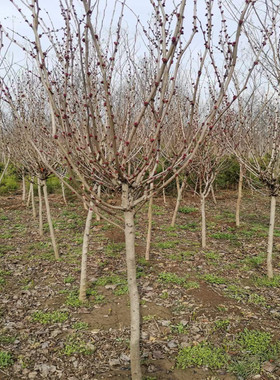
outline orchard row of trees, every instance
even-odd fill
[[[247,0],[224,7],[222,1],[206,0],[202,10],[196,2],[176,1],[171,7],[162,0],[147,2],[151,10],[151,19],[146,23],[133,14],[128,1],[116,1],[110,18],[102,2],[60,0],[61,25],[56,26],[42,9],[40,0],[11,0],[20,17],[25,21],[28,31],[26,36],[1,24],[1,153],[7,165],[10,161],[39,184],[40,233],[42,233],[42,186],[44,195],[55,256],[59,257],[49,211],[46,180],[53,172],[88,208],[82,255],[80,299],[85,299],[88,240],[93,211],[125,231],[127,273],[130,302],[131,328],[130,355],[132,380],[141,379],[140,354],[140,317],[139,296],[136,278],[134,217],[136,213],[149,200],[151,209],[153,196],[164,190],[171,182],[176,181],[178,186],[177,210],[186,182],[191,179],[201,200],[202,230],[202,246],[206,247],[205,199],[213,189],[213,183],[229,154],[235,154],[240,164],[240,181],[236,222],[239,226],[239,211],[243,173],[247,171],[266,185],[271,201],[271,209],[267,264],[269,277],[273,277],[272,252],[276,197],[279,193],[279,159],[280,139],[279,116],[279,92],[280,71],[279,44],[280,6],[272,0]],[[12,44],[26,53],[26,65],[20,68],[11,64],[8,58]],[[135,19],[135,34],[131,34],[123,25],[127,15]],[[146,256],[148,260],[151,234],[151,215],[150,211]],[[108,194],[112,194],[118,200],[114,203],[108,201]],[[172,223],[177,219],[175,210]]]

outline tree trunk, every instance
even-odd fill
[[[99,214],[98,210],[96,206],[93,207],[95,207],[94,209],[96,217],[96,221],[100,222],[99,221],[101,220],[100,213]],[[101,195],[101,185],[98,185],[97,195],[99,199]]]
[[[206,223],[205,206],[205,197],[202,193],[201,196],[201,234],[202,244],[202,248],[206,248]]]
[[[39,178],[38,179],[38,189],[39,205],[39,235],[42,236],[43,236],[43,226],[42,209],[42,197],[41,186],[41,182]]]
[[[88,209],[86,201],[86,197],[83,193],[82,197],[83,199],[83,205],[85,210],[89,210]],[[82,187],[83,192],[85,188],[83,184]]]
[[[36,209],[35,204],[34,189],[34,185],[32,181],[31,186],[31,199],[32,207],[33,217],[36,218]],[[32,179],[33,182],[34,180],[34,177]]]
[[[179,185],[177,196],[176,204],[172,219],[171,226],[174,227],[175,225],[177,215],[181,200],[182,200],[182,195],[186,185],[186,177],[185,177],[182,183],[181,188]]]
[[[240,227],[240,208],[242,196],[242,192],[243,178],[244,175],[243,170],[243,166],[244,165],[240,164],[240,171],[238,187],[238,195],[236,207],[236,227]]]
[[[212,188],[210,188],[213,201],[215,205],[217,205],[217,201],[215,195],[214,188],[212,184],[211,187]]]
[[[3,179],[6,172],[7,171],[10,160],[10,158],[9,156],[5,166],[0,178],[0,183],[2,182],[2,178]]]
[[[163,201],[165,205],[167,204],[166,197],[165,186],[162,191],[163,197]]]
[[[31,183],[30,183],[28,195],[26,206],[29,207],[31,198],[31,194],[32,188],[31,187]]]
[[[90,207],[89,207],[85,226],[83,238],[82,254],[81,269],[80,283],[79,300],[84,302],[85,300],[86,302],[86,295],[87,273],[87,256],[88,252],[89,240],[90,230],[93,213],[93,204],[94,203],[90,202]]]
[[[24,168],[22,171],[22,201],[25,201],[26,197],[26,186],[25,179]]]
[[[56,242],[53,225],[51,216],[49,203],[47,189],[46,180],[43,180],[42,182],[43,186],[43,190],[45,203],[46,207],[47,217],[50,233],[53,247],[56,259],[59,259],[59,254]]]
[[[145,257],[148,262],[150,258],[150,248],[151,242],[152,224],[152,214],[153,197],[151,197],[149,201],[148,214],[148,223],[147,240]],[[153,189],[153,184],[151,184],[151,192]]]
[[[65,189],[63,181],[61,181],[61,187],[63,199],[65,204],[67,205],[67,202],[65,193]]]
[[[267,274],[269,278],[273,278],[273,271],[272,260],[273,240],[274,230],[275,220],[276,202],[276,198],[275,196],[271,196],[271,201],[270,216],[269,233],[268,240],[267,259]]]
[[[125,234],[126,254],[127,274],[129,294],[130,304],[130,324],[131,328],[130,345],[130,350],[131,372],[132,380],[141,380],[142,378],[140,362],[140,307],[139,296],[136,277],[136,269],[135,246],[135,237],[134,214],[131,208],[129,196],[129,189],[127,184],[123,184],[122,189],[122,205],[124,208]]]

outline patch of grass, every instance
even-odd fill
[[[187,280],[187,276],[181,277],[174,273],[170,272],[163,272],[158,274],[158,281],[164,283],[170,283],[174,284],[181,285],[185,284]]]
[[[156,316],[154,315],[146,315],[148,316],[143,316],[143,320],[144,322],[148,322],[155,319]]]
[[[120,296],[128,293],[128,285],[122,285],[118,287],[117,286],[117,290],[116,288],[113,293],[118,296]]]
[[[156,215],[163,215],[164,213],[164,208],[158,205],[153,204],[152,206],[153,214]],[[148,208],[148,205],[147,206]]]
[[[11,366],[13,363],[14,362],[12,356],[9,352],[4,351],[0,351],[0,368],[5,368]]]
[[[260,355],[265,356],[269,355],[269,352],[271,347],[272,337],[270,333],[265,332],[257,330],[248,330],[246,327],[243,332],[239,334],[238,340],[237,341],[238,343],[244,351],[248,352],[253,355]]]
[[[199,283],[195,281],[188,281],[188,282],[184,284],[184,288],[187,289],[195,289],[200,287]]]
[[[111,284],[119,285],[123,285],[127,283],[126,279],[120,277],[120,276],[112,274],[111,274],[107,276],[103,276],[99,278],[94,282],[93,281],[93,285],[98,286],[103,286]]]
[[[221,320],[216,320],[215,323],[215,329],[220,330],[227,330],[230,325],[230,321],[227,319],[219,319]]]
[[[73,329],[80,330],[84,330],[88,329],[89,326],[88,323],[80,321],[76,321],[78,322],[75,322],[72,326]]]
[[[90,355],[91,353],[92,355],[95,350],[94,345],[90,343],[86,343],[80,336],[75,334],[76,335],[73,335],[68,337],[63,350],[62,353],[65,355],[70,356],[74,354]]]
[[[248,292],[243,288],[236,285],[228,285],[226,289],[225,290],[226,295],[230,297],[231,298],[235,299],[238,301],[246,300],[248,296]]]
[[[253,282],[256,286],[261,287],[280,287],[280,276],[278,275],[279,276],[275,276],[272,278],[268,278],[267,276],[259,277],[255,277],[253,278]]]
[[[224,284],[228,281],[225,278],[217,276],[218,275],[211,274],[207,274],[201,277],[207,282],[211,284]]]
[[[259,360],[258,359],[257,361],[255,357],[245,357],[245,358],[238,360],[234,360],[229,366],[229,371],[234,374],[239,378],[237,379],[247,379],[251,377],[252,376],[259,374],[261,370],[261,364]]]
[[[196,231],[198,228],[198,224],[195,222],[191,222],[183,225],[178,225],[178,228],[182,230]]]
[[[156,247],[160,249],[169,249],[174,248],[181,242],[177,240],[175,241],[164,241],[157,243],[156,242]]]
[[[231,233],[219,232],[215,233],[210,235],[210,236],[216,239],[221,240],[233,240],[237,239],[237,236]]]
[[[185,252],[181,252],[182,257],[187,259],[192,257],[197,253],[193,251],[183,251]]]
[[[3,334],[4,335],[0,334],[0,344],[4,345],[9,344],[15,343],[13,342],[17,339],[16,338],[15,336],[11,336]]]
[[[229,356],[226,353],[222,348],[217,348],[205,343],[201,343],[195,346],[185,347],[180,350],[177,359],[177,368],[185,369],[193,366],[198,367],[206,366],[211,369],[217,369],[226,368],[229,360]]]
[[[187,214],[195,212],[199,211],[197,210],[199,209],[195,207],[181,206],[183,207],[179,207],[178,211],[181,213]]]
[[[49,312],[37,311],[32,314],[32,321],[34,322],[38,322],[42,324],[62,323],[66,321],[69,318],[68,313],[64,312],[55,311],[53,312]]]
[[[9,193],[9,192],[17,190],[19,188],[19,184],[15,175],[12,175],[8,176],[4,176],[0,185],[0,195]]]
[[[75,278],[71,276],[69,276],[65,278],[64,281],[65,284],[70,284],[74,282],[75,280]]]
[[[0,235],[0,238],[3,239],[8,239],[13,238],[13,235],[11,233],[7,232],[5,233]]]
[[[205,258],[209,261],[218,261],[220,258],[221,257],[217,254],[213,252],[208,252],[206,253],[205,254]]]
[[[257,293],[254,293],[250,294],[248,299],[248,303],[251,303],[257,305],[266,306],[267,302],[266,304],[266,298],[264,296],[260,295],[257,294]]]
[[[167,226],[163,226],[162,229],[164,231],[168,232],[172,232],[176,231],[176,227],[175,227],[168,225]]]
[[[247,257],[242,261],[246,264],[252,267],[254,267],[256,268],[263,264],[265,260],[265,255],[263,254],[259,254],[261,255],[251,257]]]
[[[66,299],[65,304],[72,307],[77,308],[83,305],[83,302],[79,300],[78,290],[76,289],[71,291],[70,291]]]
[[[175,261],[182,261],[183,259],[182,255],[178,254],[170,254],[169,256],[168,254],[168,259]]]
[[[109,243],[105,248],[105,253],[110,257],[115,257],[119,255],[119,253],[123,251],[125,247],[125,243],[121,242],[122,243]]]
[[[8,218],[6,215],[2,214],[0,216],[0,220],[4,221],[9,219]]]
[[[172,333],[181,334],[186,334],[188,330],[188,329],[185,324],[184,324],[180,322],[181,323],[179,323],[175,325],[171,325],[171,329]]]
[[[10,245],[6,245],[6,244],[4,245],[0,245],[0,256],[2,256],[10,251],[14,250],[16,248]]]

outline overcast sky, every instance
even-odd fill
[[[0,0],[0,21],[6,28],[7,26],[16,31],[21,35],[28,36],[33,40],[34,40],[31,29],[26,24],[10,1],[11,0]],[[152,7],[149,0],[126,0],[127,6],[131,8],[135,14],[128,10],[125,13],[125,21],[123,25],[133,37],[135,30],[136,19],[135,15],[140,17],[140,18],[144,25],[152,13]],[[63,25],[60,14],[59,4],[59,0],[39,0],[39,4],[42,10],[47,10],[55,26],[59,26]],[[14,63],[24,64],[25,56],[23,52],[18,47],[12,47],[8,57],[11,62],[12,59]],[[185,14],[186,20],[185,25],[186,39],[192,27],[192,5],[193,1],[187,1],[187,4]],[[104,29],[106,29],[106,20],[109,20],[109,16],[112,12],[115,0],[100,0],[101,5],[107,4],[106,17],[104,24]],[[205,24],[205,0],[198,0],[198,15],[203,21]],[[214,22],[216,29],[216,33],[220,28],[220,23],[216,1],[215,0],[214,15]],[[196,35],[192,49],[196,51],[203,47],[203,39]],[[173,7],[173,3],[180,3],[180,0],[166,0],[166,8]],[[82,9],[81,2],[77,0],[73,2],[76,4]],[[244,0],[236,0],[235,5],[240,1],[244,4]],[[15,3],[20,4],[20,0],[14,0]],[[234,24],[229,20],[229,25],[230,27]],[[219,21],[215,23],[215,17]],[[26,9],[21,5],[22,10]],[[96,1],[92,0],[92,4]]]

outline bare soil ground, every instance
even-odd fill
[[[51,206],[61,258],[58,262],[54,258],[46,224],[43,238],[39,238],[37,220],[32,219],[32,212],[23,205],[20,194],[0,197],[0,351],[10,352],[13,363],[0,370],[0,380],[35,379],[95,380],[108,379],[130,379],[129,354],[129,310],[126,281],[123,233],[105,222],[94,223],[91,233],[89,263],[88,303],[82,306],[77,299],[82,238],[86,212],[75,200],[65,207],[59,195],[51,195]],[[229,191],[218,194],[216,206],[210,199],[207,204],[207,223],[208,247],[204,251],[200,247],[200,217],[198,209],[197,199],[187,193],[184,198],[175,228],[169,228],[176,199],[168,198],[165,206],[161,198],[155,199],[152,238],[151,262],[144,261],[147,207],[143,209],[137,217],[137,236],[138,274],[141,297],[142,319],[142,367],[146,379],[171,380],[229,380],[238,378],[234,373],[228,373],[225,369],[216,370],[205,367],[182,369],[176,368],[176,358],[181,347],[198,345],[203,342],[225,347],[233,362],[241,354],[233,349],[232,343],[244,329],[257,330],[270,333],[275,343],[279,338],[280,298],[279,282],[269,283],[265,281],[265,256],[269,215],[269,200],[249,193],[244,198],[242,206],[242,226],[237,230],[234,225],[235,193]],[[262,362],[260,373],[251,377],[243,375],[239,378],[270,379],[280,379],[280,356],[273,360]],[[277,213],[274,262],[276,279],[280,271],[279,249],[280,245],[279,207]]]

